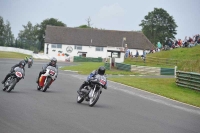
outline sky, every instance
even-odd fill
[[[185,36],[192,37],[197,34],[200,34],[200,0],[101,0],[97,1],[93,0],[0,0],[0,16],[4,18],[4,22],[9,21],[11,25],[11,30],[15,38],[18,37],[19,30],[24,30],[23,25],[27,25],[29,21],[34,25],[39,24],[46,19],[53,18],[57,19],[61,21],[67,25],[67,27],[77,27],[81,25],[87,25],[87,19],[90,18],[91,20],[91,26],[96,28],[100,28],[108,30],[133,31],[138,31],[143,28],[139,25],[146,15],[150,12],[154,10],[154,8],[161,8],[167,11],[169,15],[173,17],[177,26],[177,34],[175,37],[178,39],[184,39]]]

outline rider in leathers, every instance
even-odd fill
[[[24,70],[23,77],[24,79],[25,75],[25,68],[24,68],[26,64],[25,60],[20,61],[18,64],[17,64],[12,67],[11,68],[10,73],[8,73],[2,82],[3,85],[6,81],[11,75],[14,71],[14,70],[16,67],[20,67]],[[18,81],[19,83],[20,78]]]
[[[44,66],[43,65],[42,71],[39,72],[39,75],[36,81],[36,83],[39,83],[39,80],[40,76],[46,72],[46,68],[49,66],[52,66],[56,68],[57,69],[57,73],[56,77],[57,79],[58,71],[58,66],[56,65],[57,61],[57,60],[54,56],[49,63]],[[55,80],[56,80],[56,79],[55,78]]]
[[[92,78],[96,76],[94,75],[101,74],[99,75],[104,75],[105,73],[105,67],[102,66],[100,67],[96,70],[92,71],[88,77],[87,76],[87,80],[82,83],[84,84],[82,84],[77,92],[80,96],[82,94],[81,89],[88,85],[89,85],[90,79],[92,79]],[[105,84],[104,88],[107,89],[107,82],[106,85]]]

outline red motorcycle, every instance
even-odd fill
[[[43,90],[41,91],[45,92],[56,78],[57,74],[57,69],[55,67],[49,66],[46,68],[46,72],[40,76],[39,81],[37,88],[39,90]]]

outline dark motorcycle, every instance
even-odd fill
[[[30,68],[31,67],[33,63],[33,59],[28,59],[28,68]]]
[[[81,90],[82,94],[77,96],[77,103],[81,103],[84,101],[82,100],[89,101],[89,106],[91,107],[95,105],[99,98],[101,93],[102,93],[102,88],[105,88],[105,86],[107,82],[107,78],[104,76],[100,75],[96,75],[94,78],[89,80],[89,84],[82,89]]]
[[[14,88],[16,84],[20,79],[24,77],[23,74],[24,76],[24,70],[22,68],[18,67],[17,66],[14,70],[14,72],[12,72],[10,77],[5,81],[3,91],[5,91],[9,92],[14,89]]]

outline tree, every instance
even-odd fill
[[[14,35],[13,35],[11,30],[10,23],[9,21],[6,21],[6,23],[4,27],[4,34],[3,34],[5,42],[4,41],[4,46],[13,46],[14,42],[15,38],[14,40]]]
[[[170,16],[164,9],[160,8],[154,8],[154,11],[148,13],[148,15],[146,15],[139,26],[142,26],[142,31],[149,40],[156,45],[156,44],[159,40],[162,44],[165,43],[166,38],[169,38],[174,39],[176,34],[176,29],[178,26],[176,24],[174,18],[173,20],[173,16]]]
[[[36,47],[36,43],[38,39],[36,38],[38,37],[37,33],[39,29],[39,28],[36,24],[34,27],[30,21],[26,24],[28,25],[22,25],[24,29],[23,31],[22,29],[18,35],[18,39],[17,43],[21,43],[21,47],[23,44],[23,48],[33,50],[33,47]]]
[[[77,28],[92,28],[86,25],[81,25]]]
[[[38,24],[39,29],[37,33],[38,37],[38,39],[41,43],[41,49],[44,49],[44,39],[46,27],[47,25],[58,26],[62,26],[66,27],[66,24],[62,23],[64,22],[58,21],[58,20],[54,18],[49,18],[51,19],[46,19],[42,22],[40,23],[42,24]]]
[[[4,44],[4,22],[3,17],[0,16],[0,46],[3,46]]]

